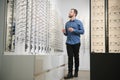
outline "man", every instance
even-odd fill
[[[79,49],[81,44],[80,41],[80,35],[83,34],[84,34],[84,30],[82,22],[80,20],[76,19],[76,17],[78,13],[79,12],[75,9],[71,9],[69,13],[69,16],[70,20],[65,24],[65,29],[62,30],[62,32],[63,32],[65,36],[67,36],[66,44],[68,59],[68,72],[67,76],[64,77],[64,79],[69,79],[74,77],[78,77],[79,65]],[[75,66],[75,71],[73,76],[73,58],[74,56]]]

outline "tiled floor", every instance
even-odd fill
[[[77,78],[67,79],[61,79],[64,80],[90,80],[90,71],[79,71],[79,76]],[[68,72],[64,73],[67,74],[67,73]]]

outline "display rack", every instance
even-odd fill
[[[90,0],[90,19],[91,28],[90,32],[91,34],[90,39],[91,41],[90,46],[91,44],[90,55],[90,80],[115,80],[115,79],[119,80],[120,78],[119,73],[120,75],[120,62],[119,64],[120,58],[120,0]]]
[[[116,0],[112,1],[114,0],[109,0],[108,3],[108,16],[109,30],[109,53],[120,53],[120,1],[118,0]]]
[[[104,53],[105,53],[105,9],[104,11],[105,8],[104,3],[105,5],[104,0],[91,0],[91,52],[95,52],[94,53],[96,52],[101,53],[99,52]]]
[[[119,20],[120,22],[120,8],[119,4],[120,6],[119,0],[113,0],[115,1],[111,0],[91,0],[91,52],[94,53],[120,53],[120,28],[119,24],[120,26]]]
[[[5,51],[14,51],[14,44],[15,46],[14,38],[15,32],[14,34],[15,29],[14,16],[14,3],[13,5],[14,1],[15,0],[11,0],[7,1],[8,5],[7,6],[7,21],[6,25],[7,23],[6,34],[6,44],[4,45],[6,45],[5,49],[7,50]]]
[[[5,52],[11,52],[11,51],[15,53],[16,54],[49,54],[57,52],[62,52],[63,50],[63,35],[61,31],[63,24],[63,23],[58,10],[59,10],[56,6],[56,5],[52,3],[54,1],[52,0],[9,0],[8,3],[8,11],[7,19],[10,23],[11,20],[11,22],[10,24],[7,24],[7,28],[6,43],[6,48]],[[12,31],[12,28],[14,28],[14,31]],[[9,20],[10,17],[12,19],[10,20]],[[10,34],[13,33],[15,34]],[[58,37],[59,35],[59,39]]]

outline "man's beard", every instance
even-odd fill
[[[72,18],[74,16],[70,16],[69,14],[69,18]]]

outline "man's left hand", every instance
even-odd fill
[[[68,28],[68,31],[73,32],[75,30],[72,28]]]

